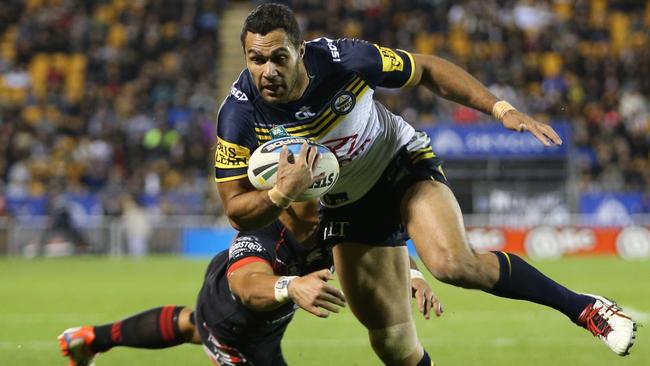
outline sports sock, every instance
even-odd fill
[[[417,366],[434,366],[434,364],[433,362],[426,351],[427,350],[424,350],[424,354],[422,358],[416,365]]]
[[[519,257],[513,254],[497,251],[492,252],[497,256],[500,266],[500,274],[499,279],[492,290],[485,291],[497,296],[515,299],[525,300],[548,306],[561,312],[575,322],[586,306],[596,300],[592,297],[576,293],[559,284],[546,276]]]
[[[94,327],[95,337],[92,346],[93,351],[98,352],[104,352],[115,346],[125,346],[139,348],[157,349],[170,347],[184,343],[183,336],[179,329],[178,322],[178,316],[184,307],[172,306],[165,306],[148,310],[117,322]]]

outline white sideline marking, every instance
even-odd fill
[[[646,312],[633,308],[625,306],[621,306],[623,307],[623,311],[629,315],[630,316],[638,323],[642,324],[646,324],[650,322],[650,313]]]

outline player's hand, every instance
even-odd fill
[[[294,199],[304,192],[314,182],[313,169],[317,163],[320,154],[317,153],[317,148],[304,143],[301,147],[298,155],[290,153],[286,145],[280,152],[276,185],[278,190],[284,194]]]
[[[506,128],[520,132],[530,131],[538,140],[546,146],[557,145],[561,145],[562,141],[558,134],[554,131],[552,127],[546,124],[539,122],[527,115],[516,110],[512,110],[507,112],[503,118],[502,123]]]
[[[344,307],[346,303],[343,293],[338,289],[326,283],[333,278],[332,273],[327,269],[323,269],[295,279],[291,282],[288,288],[288,294],[294,303],[309,312],[319,317],[325,318],[329,316],[330,312],[339,313],[340,307]]]
[[[432,308],[437,317],[441,316],[443,312],[443,308],[441,303],[437,297],[433,292],[426,281],[420,278],[411,278],[412,295],[417,301],[419,312],[421,312],[427,320],[430,318]]]

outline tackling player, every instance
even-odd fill
[[[414,54],[358,40],[321,38],[308,42],[303,42],[295,17],[288,7],[277,4],[261,4],[248,15],[242,30],[241,39],[247,67],[235,82],[219,113],[217,128],[216,178],[225,211],[234,227],[241,230],[262,227],[272,221],[311,184],[314,150],[306,150],[290,162],[287,152],[280,159],[277,185],[268,191],[257,191],[246,178],[247,161],[255,148],[271,138],[269,130],[281,124],[290,135],[307,137],[327,146],[336,154],[341,166],[340,177],[333,189],[321,199],[321,227],[323,239],[333,246],[334,261],[350,308],[369,331],[370,341],[377,355],[388,365],[429,366],[429,357],[418,341],[406,295],[395,299],[387,295],[408,292],[408,259],[403,240],[409,235],[427,269],[439,280],[458,286],[481,290],[499,296],[530,301],[552,307],[602,340],[617,354],[626,355],[633,343],[636,325],[614,302],[599,296],[575,293],[545,276],[516,255],[502,252],[475,252],[468,244],[460,209],[426,134],[417,131],[401,117],[390,112],[372,97],[376,87],[400,88],[419,85],[427,87],[442,97],[492,115],[508,129],[531,132],[545,146],[560,144],[561,140],[552,128],[518,111],[505,101],[499,100],[471,75],[453,64],[435,56]]]
[[[315,244],[317,221],[315,203],[292,205],[283,217],[286,226],[277,221],[262,229],[239,233],[228,250],[217,254],[209,265],[197,300],[195,312],[184,306],[167,306],[151,309],[117,322],[99,326],[86,326],[68,329],[59,338],[60,349],[70,360],[70,366],[92,365],[96,354],[118,346],[155,349],[171,347],[184,343],[201,344],[214,364],[224,366],[254,365],[259,366],[277,366],[286,365],[280,346],[283,335],[297,307],[323,318],[345,306],[345,300],[341,291],[326,283],[333,277],[329,269],[332,265],[331,250]],[[441,305],[413,263],[412,289],[421,311],[428,320],[432,309],[438,317],[442,311]],[[306,222],[291,218],[299,211],[314,212],[300,215],[302,219],[312,219]]]

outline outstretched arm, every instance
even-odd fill
[[[439,57],[429,55],[413,54],[415,66],[414,76],[409,85],[424,85],[440,96],[444,98],[475,109],[492,116],[501,121],[506,128],[520,132],[529,131],[541,142],[546,146],[553,144],[558,145],[563,142],[555,131],[548,125],[537,121],[525,114],[518,111],[505,101],[500,101],[482,84],[466,71],[454,64]]]
[[[270,311],[277,308],[291,300],[298,306],[315,315],[323,318],[329,316],[329,312],[339,313],[339,307],[345,306],[345,299],[341,291],[327,283],[333,277],[328,268],[298,277],[281,277],[274,274],[270,265],[265,262],[256,262],[248,264],[233,271],[227,278],[232,292],[239,297],[244,306],[256,311]]]

